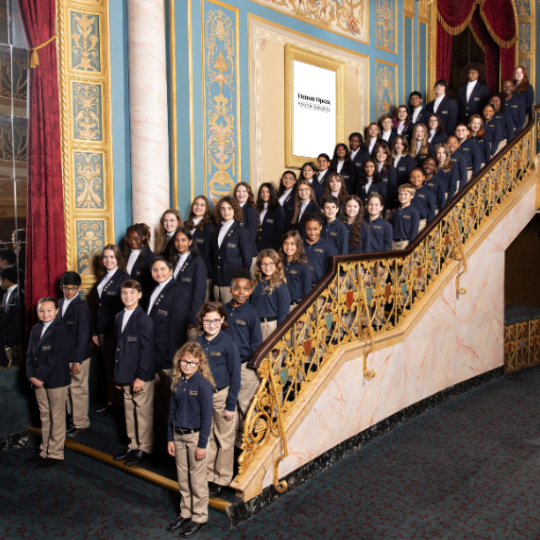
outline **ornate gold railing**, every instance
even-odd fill
[[[459,278],[466,268],[462,247],[486,226],[486,222],[524,179],[532,168],[536,148],[534,134],[535,115],[531,115],[531,120],[519,136],[485,167],[451,200],[437,217],[406,250],[401,251],[332,257],[329,270],[322,280],[259,349],[249,363],[257,368],[261,382],[247,414],[244,429],[237,481],[241,479],[258,452],[271,437],[282,437],[284,451],[274,464],[274,484],[280,493],[286,489],[286,482],[279,482],[277,466],[280,460],[287,455],[286,422],[297,402],[340,346],[353,342],[369,342],[364,358],[364,374],[368,379],[376,375],[367,369],[367,356],[373,348],[375,336],[397,329],[411,316],[415,307],[432,289],[445,267],[458,260],[459,265],[456,281],[456,290],[459,295],[467,292],[459,285]]]

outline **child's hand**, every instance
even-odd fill
[[[44,383],[35,377],[31,377],[29,380],[34,387],[38,388],[42,387]]]
[[[81,364],[75,363],[72,364],[71,373],[74,375],[76,375],[80,373],[81,372],[80,365]]]
[[[115,382],[114,385],[116,389],[121,390],[122,390],[121,384],[120,386],[119,384]]]
[[[195,457],[197,461],[201,461],[202,460],[206,457],[206,449],[204,449],[197,447],[195,453]]]
[[[235,415],[235,411],[230,411],[224,410],[222,416],[224,418],[227,420],[231,420],[233,419]]]
[[[141,380],[137,378],[134,382],[133,385],[133,392],[137,392],[135,393],[142,392],[144,389],[144,381]]]
[[[175,455],[175,446],[173,441],[169,442],[168,441],[167,450],[170,456],[174,457]]]
[[[96,346],[100,346],[99,339],[100,338],[96,335],[91,337],[93,342]]]

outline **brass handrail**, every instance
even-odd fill
[[[367,370],[367,357],[374,348],[374,335],[398,328],[413,313],[413,306],[423,299],[449,262],[458,261],[456,289],[459,295],[467,292],[458,284],[465,264],[463,246],[497,210],[506,196],[524,180],[532,166],[535,120],[532,114],[527,125],[503,151],[486,165],[447,205],[436,218],[406,250],[334,257],[330,258],[329,269],[321,281],[258,350],[250,362],[251,367],[258,367],[261,383],[247,414],[244,429],[237,481],[241,479],[258,452],[271,434],[283,440],[284,453],[274,462],[274,484],[280,493],[287,485],[279,482],[277,467],[279,462],[287,453],[285,421],[297,400],[326,365],[340,345],[370,340],[371,346],[364,351],[364,375],[369,379],[375,374]]]

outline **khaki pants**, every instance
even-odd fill
[[[146,381],[142,392],[133,393],[132,384],[127,384],[121,385],[123,390],[126,427],[127,436],[130,440],[128,447],[134,450],[140,450],[151,455],[154,440],[153,419],[153,414],[154,394],[155,386],[154,381]]]
[[[99,340],[103,361],[105,366],[107,390],[107,405],[121,406],[122,400],[120,393],[115,386],[114,375],[115,353],[115,349],[114,334],[99,334]]]
[[[15,345],[11,347],[5,347],[5,353],[8,360],[8,366],[16,366],[23,365],[22,358],[23,358],[22,349],[20,345]]]
[[[232,480],[233,470],[234,455],[235,419],[227,420],[222,415],[225,409],[226,400],[228,395],[229,387],[227,387],[214,394],[213,399],[213,422],[207,452],[208,482],[213,482],[222,486],[228,486]]]
[[[237,403],[236,426],[235,445],[239,448],[241,445],[245,420],[247,413],[256,392],[260,384],[260,381],[258,376],[256,370],[248,367],[248,362],[242,363],[241,374],[241,388],[238,395]]]
[[[409,240],[394,241],[393,239],[392,244],[392,249],[395,250],[403,250],[407,248],[409,244]]]
[[[35,388],[35,393],[40,415],[42,435],[42,441],[40,447],[40,457],[64,460],[64,445],[66,436],[65,413],[65,407],[67,387],[63,387],[48,389],[43,386],[39,388]]]
[[[174,435],[175,455],[175,459],[179,489],[181,497],[180,506],[180,515],[184,518],[192,519],[192,521],[199,523],[206,523],[208,520],[208,505],[207,460],[206,458],[199,461],[196,460],[195,455],[200,433],[194,433],[182,435],[175,432]]]
[[[171,393],[172,373],[172,368],[168,369],[157,369],[155,375],[154,384],[155,382],[154,397],[154,415],[156,421],[167,424],[168,422]]]
[[[193,342],[198,336],[202,334],[202,333],[196,326],[187,330],[186,339],[189,342]]]
[[[230,286],[218,286],[214,285],[213,289],[214,295],[214,300],[220,302],[224,304],[232,300],[232,294],[230,290]]]
[[[264,322],[261,320],[260,326],[261,325],[262,339],[263,343],[276,329],[277,327],[277,320],[275,321]]]
[[[80,429],[85,429],[89,427],[90,423],[88,415],[89,401],[89,395],[88,382],[90,366],[90,359],[87,359],[80,364],[80,373],[71,375],[71,383],[67,390],[66,401],[67,412],[72,414],[72,422],[74,427]],[[70,362],[70,370],[74,364]]]

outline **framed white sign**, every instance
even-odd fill
[[[344,64],[297,47],[287,44],[285,50],[285,85],[285,130],[285,154],[287,167],[300,167],[307,161],[313,160],[322,152],[332,155],[335,145],[344,140]]]

